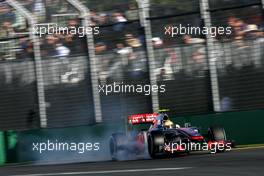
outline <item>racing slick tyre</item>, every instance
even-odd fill
[[[213,140],[211,141],[217,141],[215,142],[222,141],[226,141],[226,134],[224,128],[216,126],[214,127],[210,127],[208,131],[209,139]]]
[[[158,157],[158,153],[162,152],[160,150],[160,146],[164,145],[164,137],[162,133],[152,132],[154,133],[149,134],[148,137],[148,150],[150,157],[154,159]]]
[[[208,132],[209,140],[216,142],[224,141],[228,140],[226,138],[226,134],[224,128],[216,126],[214,127],[210,127]],[[225,152],[226,151],[225,147],[223,150],[216,150],[217,153]]]
[[[126,152],[127,138],[125,134],[121,133],[114,133],[116,134],[112,134],[112,136],[110,138],[110,153],[113,160],[118,160],[119,158],[119,157],[120,152]]]

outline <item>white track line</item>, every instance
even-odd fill
[[[245,150],[249,149],[247,150],[252,149],[257,149],[264,148],[264,146],[260,145],[262,146],[253,146],[243,147],[233,148],[231,149],[235,151],[238,150]]]
[[[14,176],[53,176],[72,175],[79,175],[96,174],[102,174],[119,173],[143,172],[162,171],[171,171],[178,170],[189,169],[192,167],[180,167],[176,168],[158,168],[140,169],[136,169],[118,170],[114,170],[96,171],[78,172],[73,172],[55,173],[40,174],[36,174],[18,175],[11,175]]]

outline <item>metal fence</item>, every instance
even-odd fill
[[[60,127],[86,125],[98,122],[118,121],[130,114],[151,112],[159,107],[171,109],[173,115],[184,115],[203,114],[222,111],[242,110],[263,108],[264,104],[263,89],[264,63],[263,8],[261,1],[251,1],[243,0],[238,5],[236,1],[209,1],[205,0],[195,1],[166,1],[162,3],[158,0],[142,1],[117,1],[111,4],[111,9],[106,3],[97,3],[90,1],[43,1],[15,1],[9,0],[0,5],[0,15],[6,16],[0,20],[4,26],[2,34],[10,34],[5,31],[15,31],[13,36],[1,35],[0,42],[0,121],[0,130],[13,129],[19,130],[43,127]],[[58,23],[63,26],[82,26],[87,24],[87,18],[90,26],[100,26],[100,35],[87,35],[81,38],[74,35],[45,35],[40,38],[32,37],[29,32],[33,26],[32,22],[43,25],[47,23]],[[224,35],[214,37],[202,35],[179,35],[172,37],[164,34],[166,26],[176,26],[181,25],[186,26],[203,27],[217,26],[232,27],[233,35],[229,36]],[[165,85],[166,93],[161,93],[146,95],[142,93],[111,93],[107,95],[100,91],[100,86],[114,84],[135,86],[140,85]],[[32,20],[29,16],[24,14],[36,14],[37,18]],[[9,21],[8,17],[17,17]],[[19,24],[25,27],[17,27]]]

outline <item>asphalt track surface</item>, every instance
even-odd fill
[[[116,176],[136,176],[140,175],[149,176],[168,176],[172,175],[183,176],[256,176],[264,176],[264,148],[260,148],[256,149],[246,149],[234,150],[230,152],[214,154],[202,153],[194,153],[187,156],[180,156],[173,158],[167,158],[152,160],[120,161],[115,161],[92,163],[65,164],[63,165],[12,165],[0,167],[0,176],[12,176],[16,175],[23,176],[65,176],[63,175],[72,176],[103,176],[107,175]]]

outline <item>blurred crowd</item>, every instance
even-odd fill
[[[19,2],[38,18],[39,24],[48,23],[52,24],[57,23],[61,23],[57,25],[60,25],[69,27],[73,26],[77,27],[82,25],[78,17],[78,12],[75,8],[70,5],[65,1],[59,0],[19,0]],[[27,24],[25,19],[5,2],[0,2],[0,40],[5,40],[5,43],[10,43],[11,39],[16,39],[16,42],[11,42],[14,45],[19,43],[19,46],[13,46],[12,49],[18,47],[21,49],[32,46],[32,44],[28,37],[23,36],[28,35],[27,30]],[[64,56],[80,54],[83,55],[87,48],[85,40],[71,34],[60,35],[62,34],[54,34],[41,39],[41,46],[43,50],[42,55],[43,57]],[[104,30],[104,35],[108,35],[111,37],[114,35],[124,31],[125,25],[128,21],[138,20],[138,11],[135,4],[127,4],[127,9],[123,12],[117,10],[109,12],[97,12],[94,10],[90,10],[91,20],[91,26],[103,26],[112,25]],[[138,41],[132,40],[128,41],[132,45]],[[32,54],[26,53],[25,56],[28,56]],[[77,16],[73,16],[74,12]],[[25,49],[23,52],[27,52]]]
[[[136,4],[127,2],[122,8],[118,8],[111,10],[98,10],[91,8],[90,12],[91,20],[91,26],[100,26],[100,35],[95,37],[95,51],[99,77],[102,82],[114,80],[121,81],[125,79],[131,80],[138,79],[144,79],[148,76],[147,56],[146,51],[144,30],[141,26],[139,20],[139,11]],[[208,70],[206,43],[205,36],[195,36],[185,35],[178,39],[177,45],[173,44],[163,35],[153,33],[152,44],[153,44],[155,61],[155,74],[159,80],[169,80],[174,79],[174,74],[184,71],[197,76],[203,76]],[[264,40],[264,27],[263,18],[260,13],[253,18],[247,19],[238,15],[229,14],[221,19],[224,25],[232,27],[232,34],[228,36],[218,36],[214,38],[214,48],[218,64],[220,67],[229,62],[239,67],[243,66],[243,64],[249,64],[262,65],[262,50],[258,51],[259,58],[252,61],[252,57],[249,55],[256,51],[256,46],[263,46]],[[4,2],[0,2],[0,60],[6,60],[14,58],[27,59],[34,59],[32,42],[27,35],[27,25],[26,21],[23,17]],[[67,27],[77,27],[82,25],[81,21],[78,17],[78,11],[65,1],[59,0],[19,0],[28,10],[38,17],[39,23],[54,23],[58,22]],[[86,56],[88,52],[86,38],[71,34],[56,34],[47,36],[40,38],[41,46],[41,54],[43,59],[56,57],[63,58],[70,56]],[[236,56],[230,57],[232,61],[220,60],[226,58],[227,48],[224,46],[230,46]],[[166,25],[161,21],[162,27],[161,32]],[[241,52],[246,59],[241,59]],[[233,58],[238,57],[238,59]]]

